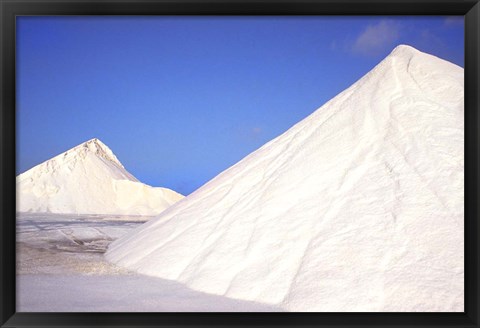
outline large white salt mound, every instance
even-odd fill
[[[98,139],[94,138],[34,167],[17,177],[16,185],[17,189],[17,212],[39,212],[89,214],[151,215],[157,215],[176,202],[183,198],[183,196],[169,189],[152,187],[140,182],[126,170],[109,148]]]
[[[399,46],[368,74],[308,117],[216,177],[184,200],[169,208],[158,217],[111,244],[106,254],[108,260],[145,274],[179,281],[197,290],[229,297],[278,305],[289,311],[464,311],[463,233],[464,225],[464,104],[463,69],[455,65],[407,46]]]

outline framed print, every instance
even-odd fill
[[[83,1],[18,1],[2,1],[2,120],[1,327],[32,326],[354,326],[361,325],[478,327],[478,118],[479,6],[477,1],[409,2],[315,1],[295,2]]]

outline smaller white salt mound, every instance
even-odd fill
[[[153,215],[158,214],[184,197],[180,194],[166,188],[151,187],[138,181],[134,176],[127,171],[109,148],[99,140],[94,138],[71,149],[17,176],[16,184],[17,192],[17,212],[40,212],[79,214]]]

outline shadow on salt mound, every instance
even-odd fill
[[[17,280],[17,311],[24,312],[234,312],[280,312],[285,310],[280,308],[256,302],[244,301],[229,298],[195,291],[180,283],[168,280],[140,275],[81,276],[77,275],[62,276],[56,275],[18,275]]]

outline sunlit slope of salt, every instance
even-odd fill
[[[166,208],[184,197],[169,189],[151,187],[140,182],[124,168],[110,149],[98,139],[92,139],[67,151],[17,176],[17,212],[44,212],[59,213],[92,214],[155,215],[160,213]]]
[[[367,75],[302,121],[219,175],[181,202],[169,208],[159,216],[111,244],[106,254],[110,261],[145,274],[179,281],[199,291],[241,299],[277,305],[292,311],[463,311],[463,276],[464,156],[463,69],[450,63],[407,46],[399,46]]]

